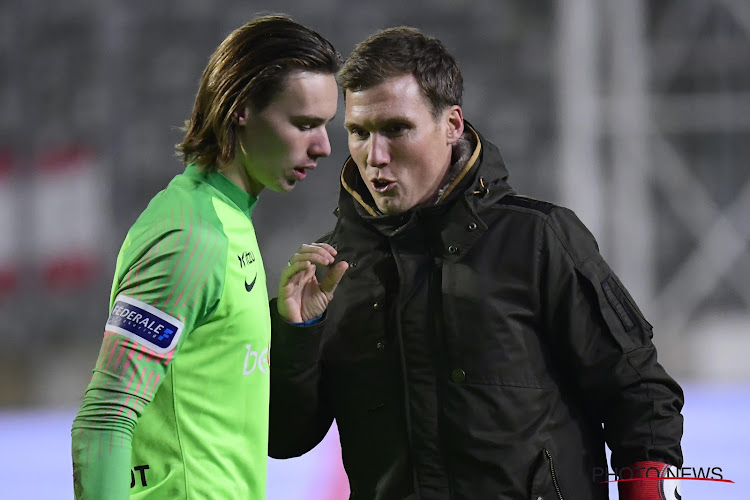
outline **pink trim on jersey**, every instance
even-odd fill
[[[129,389],[132,384],[135,374],[136,369],[132,369],[130,373],[130,378],[127,384],[125,391],[128,395],[122,405],[117,412],[116,417],[120,417],[122,414],[124,406],[130,408],[127,406],[131,397]],[[131,362],[134,352],[133,350],[128,353],[128,358],[125,363],[125,366],[121,375],[120,379],[124,379],[125,372],[127,367],[131,366]],[[132,413],[129,409],[128,418],[131,418]]]
[[[130,373],[130,380],[124,390],[128,393],[134,376],[135,370],[134,364],[132,360],[135,354],[136,350],[133,349],[134,346],[127,346],[128,341],[124,339],[123,344],[124,344],[123,348],[128,350],[127,353],[127,358],[123,366],[122,372],[120,375],[120,379],[124,379],[129,368],[131,368]],[[136,344],[135,341],[131,343]]]
[[[137,383],[135,388],[130,395],[137,396],[140,390],[141,385],[143,381],[145,374],[143,371],[140,371],[140,375]]]
[[[206,258],[206,265],[202,269],[196,281],[196,283],[191,290],[189,295],[186,296],[183,302],[183,306],[187,306],[191,298],[196,291],[202,288],[201,284],[206,282],[203,279],[203,275],[207,268],[208,269],[209,265],[213,260],[215,258],[213,254],[214,248],[217,248],[217,244],[219,241],[218,235],[214,240],[211,250],[210,258]],[[198,299],[200,295],[196,295],[194,301],[190,304],[192,308],[196,305],[195,303]]]
[[[164,238],[160,238],[157,242],[157,244],[151,247],[147,253],[138,261],[133,275],[127,274],[120,286],[121,291],[132,286],[137,286],[138,282],[138,275],[141,269],[149,264],[152,257],[159,252],[158,250]],[[166,222],[162,220],[161,222],[163,226]]]
[[[120,350],[117,358],[115,362],[112,366],[112,370],[115,371],[117,367],[119,367],[122,359],[125,354],[127,350],[127,346],[126,345],[127,341],[123,338],[118,338],[117,342],[120,346]],[[123,372],[124,375],[124,369]]]
[[[107,332],[114,336],[113,341],[116,345],[121,345],[119,354],[115,363],[111,364],[112,355],[100,370],[115,373],[120,366],[123,356],[127,351],[127,357],[119,375],[111,384],[119,386],[130,368],[130,377],[126,386],[122,391],[128,394],[122,406],[114,417],[119,417],[123,412],[123,407],[129,408],[128,417],[132,419],[132,410],[137,410],[139,405],[144,408],[144,403],[140,399],[140,391],[144,399],[151,401],[155,395],[160,375],[152,370],[147,373],[140,373],[135,389],[131,390],[138,367],[135,362],[139,361],[162,364],[167,367],[174,356],[174,351],[164,354],[157,353],[134,341],[130,341],[120,335]],[[149,388],[152,379],[154,379],[153,385]],[[134,401],[130,406],[131,397]],[[142,391],[140,385],[144,383]]]
[[[96,368],[98,371],[97,375],[101,376],[104,373],[115,374],[120,364],[120,361],[126,350],[124,346],[120,346],[122,337],[116,336],[119,338],[114,338],[110,341],[112,345],[111,353],[108,359],[102,357]],[[117,385],[119,378],[115,381],[111,381],[105,384],[108,388]],[[113,356],[118,347],[120,347],[119,354],[116,360],[113,363]]]
[[[154,381],[152,388],[150,389],[151,399],[153,399],[157,387],[159,383],[160,378],[160,374],[157,373],[155,378]]]
[[[141,372],[138,382],[132,394],[134,401],[133,400],[132,410],[137,411],[138,403],[141,402],[141,406],[143,402],[139,400],[138,395],[139,390],[144,378],[145,374],[144,372]],[[129,417],[131,417],[131,412],[129,412]],[[130,398],[130,395],[127,397]],[[127,405],[127,399],[126,402]]]
[[[104,336],[103,345],[101,349],[100,355],[97,361],[92,379],[92,383],[96,382],[101,377],[102,371],[110,365],[112,356],[116,350],[117,344],[117,339],[112,337],[115,335],[111,332],[104,331]]]
[[[165,361],[169,355],[175,351],[170,351],[170,353],[163,354],[161,353],[156,353],[155,351],[149,350],[148,351],[149,355],[151,356],[151,360],[157,363],[166,365],[169,363]]]
[[[145,263],[150,263],[151,258],[160,254],[159,249],[163,242],[165,247],[167,246],[166,241],[173,236],[171,230],[161,238],[160,237],[158,243],[147,253],[151,255],[145,260]],[[180,226],[176,233],[174,236],[175,242],[173,250],[179,246],[179,234],[181,233],[183,226],[183,220],[180,218]],[[144,292],[133,291],[131,296],[136,299],[145,302],[143,299]],[[170,217],[170,223],[168,227],[172,228],[175,226],[174,211],[172,211]],[[162,267],[162,272],[166,272],[166,267],[170,259],[164,259],[164,264]],[[165,248],[163,253],[169,253],[169,249]],[[162,221],[163,225],[166,225],[166,217]],[[120,285],[120,290],[124,289],[124,286]],[[139,287],[139,283],[136,283],[135,287]],[[163,228],[160,232],[164,232]],[[140,263],[144,263],[142,259]]]
[[[182,207],[180,204],[180,225],[179,230],[175,238],[174,247],[170,250],[166,249],[164,253],[169,254],[174,253],[180,245],[179,236],[182,232],[184,221]],[[171,259],[164,259],[164,266],[161,267],[166,275],[169,271],[167,268],[171,261]],[[172,210],[171,216],[172,226],[174,226],[174,220],[175,214]],[[173,272],[173,268],[170,273]]]
[[[164,364],[164,360],[169,356],[170,356],[173,351],[171,351],[168,353],[158,353],[151,349],[144,346],[139,345],[139,349],[147,356],[149,362],[150,361],[162,364]],[[180,318],[176,318],[182,321],[184,321]]]
[[[201,251],[196,261],[196,265],[192,266],[191,271],[180,293],[176,299],[174,303],[174,307],[178,307],[181,298],[191,281],[194,274],[197,266],[202,260],[206,250],[206,245],[201,245]],[[200,239],[200,231],[202,224],[202,219],[199,219],[199,235],[196,241],[196,248]],[[183,269],[183,275],[187,268]],[[182,280],[182,274],[179,279]],[[196,249],[194,247],[193,251]],[[192,261],[192,254],[191,259]]]
[[[150,401],[154,398],[148,394],[148,388],[152,378],[154,376],[154,372],[152,369],[149,373],[148,379],[146,381],[144,385],[143,392],[141,396],[142,399]],[[143,402],[142,405],[143,407]]]
[[[166,283],[171,284],[171,290],[169,295],[163,303],[164,306],[168,305],[172,295],[180,280],[173,281],[174,274],[177,269],[178,265],[187,251],[187,247],[184,244],[181,251],[178,256],[174,259],[174,263],[168,277]],[[192,218],[192,212],[190,213],[191,221],[185,241],[186,245],[190,241],[193,229]],[[184,266],[183,271],[189,263],[195,250],[195,243],[192,247],[190,256]],[[180,208],[181,218],[183,215],[183,208],[181,204]],[[181,222],[181,230],[182,228],[182,220]]]
[[[154,371],[151,370],[145,382],[144,381],[143,389],[142,393],[138,399],[141,413],[143,413],[146,404],[150,403],[152,401],[153,397],[147,394],[150,383],[154,375]]]
[[[203,266],[197,278],[194,286],[189,290],[191,295],[200,284],[200,279],[208,265],[210,261],[209,259],[204,259],[208,245],[208,244],[202,246],[201,254],[198,258],[198,263],[203,262]],[[191,283],[198,265],[196,264],[193,268],[183,290],[177,298],[174,305],[177,307],[184,292],[188,289],[188,285]],[[217,242],[218,238],[214,238],[208,253],[212,252]],[[183,303],[184,307],[187,303],[189,294]],[[209,237],[211,234],[209,231]]]
[[[144,263],[143,259],[139,264],[143,264],[144,268],[148,268],[151,262],[151,259],[160,254],[160,249],[163,243],[166,245],[165,241],[169,238],[169,233],[159,239],[156,245],[152,247],[151,251],[147,252],[147,257]],[[142,301],[143,297],[143,292],[134,292],[133,298],[135,298]],[[166,225],[166,219],[162,219],[162,227],[159,232],[163,234],[164,228]],[[140,283],[136,280],[134,284],[137,291],[140,286]],[[137,277],[138,269],[136,272],[136,279]]]
[[[174,283],[171,291],[164,304],[164,305],[168,305],[172,296],[172,295],[177,288],[183,277],[187,269],[192,261],[196,249],[199,245],[200,241],[200,231],[202,219],[199,219],[199,227],[197,233],[196,240],[192,248],[190,255],[187,260],[183,267],[182,271],[179,277]],[[187,241],[190,241],[190,237],[193,228],[193,224],[191,224],[190,231],[187,238]],[[176,305],[179,301],[179,295],[175,304]],[[183,294],[180,292],[180,296]],[[180,258],[183,256],[181,254]],[[184,249],[183,252],[184,255]]]
[[[118,343],[118,335],[113,332],[107,331],[105,329],[104,336],[105,340],[108,344],[107,349],[110,353],[105,352],[103,358],[105,361],[105,365],[109,365],[111,362],[117,349]]]

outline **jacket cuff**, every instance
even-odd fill
[[[317,363],[318,359],[320,343],[325,323],[326,313],[315,321],[310,321],[308,325],[289,322],[280,316],[276,307],[276,297],[270,303],[272,341],[271,339],[271,363],[277,371],[297,370],[304,369]]]
[[[681,500],[680,480],[669,479],[677,477],[677,468],[663,462],[647,461],[639,461],[618,470],[618,491],[620,500]]]

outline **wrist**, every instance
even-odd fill
[[[302,318],[301,313],[298,309],[288,307],[281,298],[276,298],[276,309],[279,316],[282,319],[286,322],[292,324],[293,324],[305,321]]]

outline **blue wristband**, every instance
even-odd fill
[[[312,319],[302,322],[290,322],[290,324],[296,326],[305,327],[314,325],[318,323],[322,320],[323,316],[324,315],[322,315]]]

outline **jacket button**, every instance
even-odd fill
[[[383,342],[379,342],[376,344],[376,348],[379,350],[383,350],[385,346]]]
[[[357,266],[357,262],[353,262],[349,265],[353,268],[356,268]]]
[[[382,304],[379,302],[375,302],[373,305],[373,309],[376,310],[380,310],[382,308]]]
[[[448,247],[448,252],[452,254],[457,254],[459,250],[458,246],[452,245]]]
[[[468,223],[467,230],[469,231],[473,231],[477,228],[477,224],[473,222],[472,221],[469,225]]]
[[[466,377],[466,374],[464,370],[457,368],[458,369],[454,369],[451,373],[451,379],[453,382],[460,383],[464,381]]]

